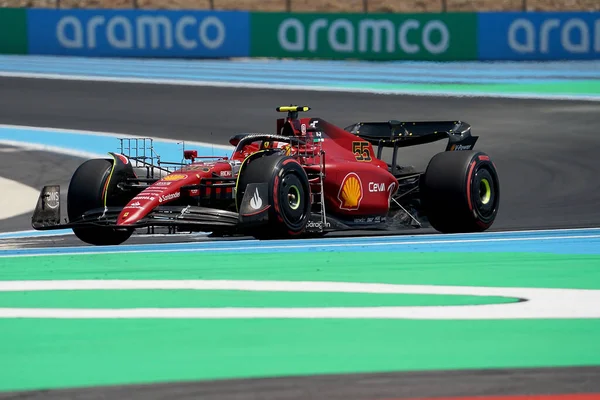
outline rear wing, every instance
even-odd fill
[[[345,128],[345,130],[358,136],[362,139],[378,146],[378,158],[380,158],[383,147],[398,149],[396,148],[405,147],[429,143],[448,138],[448,143],[445,151],[472,150],[479,136],[471,136],[471,125],[462,121],[434,121],[412,122],[402,122],[394,120],[386,122],[359,122]]]

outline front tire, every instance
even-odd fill
[[[269,239],[299,237],[304,231],[310,217],[311,203],[309,182],[306,173],[302,167],[293,157],[265,154],[249,159],[240,171],[236,200],[239,207],[244,196],[247,185],[253,183],[268,183],[269,201],[269,216],[267,225],[254,229],[249,233],[257,239]]]
[[[104,191],[112,169],[112,161],[105,159],[93,159],[87,161],[80,165],[73,175],[70,182],[67,198],[67,210],[68,216],[71,221],[80,218],[83,213],[95,208],[100,208],[104,206]],[[133,234],[133,229],[119,230],[103,227],[78,227],[73,229],[74,235],[84,242],[93,245],[103,246],[104,245],[117,245],[126,241]]]
[[[478,232],[484,231],[491,227],[497,216],[500,197],[498,176],[494,165],[486,153],[471,151],[449,151],[435,155],[431,160],[421,181],[422,203],[424,211],[432,227],[442,233],[455,233]]]

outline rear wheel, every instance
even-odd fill
[[[311,203],[308,178],[302,166],[292,157],[274,154],[260,156],[247,160],[240,173],[236,197],[237,205],[241,204],[247,185],[251,183],[268,183],[269,204],[273,205],[269,209],[269,221],[267,226],[263,226],[250,232],[255,238],[266,239],[297,237],[303,233],[310,216]]]
[[[482,152],[468,151],[450,151],[437,154],[432,158],[422,179],[421,186],[423,208],[433,228],[443,233],[477,232],[487,230],[494,222],[498,211],[500,195],[499,190],[499,182],[496,169],[489,156]]]
[[[96,208],[100,208],[104,206],[104,201],[103,196],[106,184],[109,178],[112,167],[112,161],[104,159],[93,159],[87,161],[80,165],[73,175],[70,182],[67,198],[67,210],[68,216],[71,221],[81,217],[81,215],[90,210]],[[94,245],[117,245],[122,243],[128,239],[133,233],[133,229],[116,230],[112,228],[98,227],[80,227],[72,229],[74,233],[81,241]]]

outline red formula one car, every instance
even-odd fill
[[[71,228],[80,240],[95,245],[120,244],[128,239],[137,228],[167,227],[169,232],[211,232],[215,235],[249,235],[259,238],[285,238],[312,237],[339,230],[364,230],[430,226],[443,233],[484,231],[492,225],[498,212],[499,184],[495,166],[485,153],[472,150],[478,137],[471,135],[470,125],[463,122],[360,122],[343,129],[320,118],[299,118],[299,112],[309,111],[309,107],[288,106],[276,108],[280,112],[287,112],[287,118],[277,119],[277,134],[239,134],[229,140],[235,148],[229,158],[199,158],[196,151],[184,149],[184,162],[170,168],[152,155],[134,155],[125,149],[148,139],[121,139],[121,154],[111,153],[112,159],[94,159],[84,162],[73,174],[67,194],[68,223],[60,223],[60,186],[44,186],[32,219],[33,228],[40,230]],[[425,171],[419,172],[401,166],[396,161],[399,148],[433,142],[446,138],[448,142],[446,150],[432,157]],[[391,164],[382,160],[382,149],[393,148]]]

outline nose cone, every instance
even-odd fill
[[[117,225],[130,225],[134,224],[147,215],[151,210],[155,208],[158,203],[159,194],[147,193],[142,192],[131,200],[122,210],[117,220]]]
[[[145,213],[142,208],[133,210],[132,207],[125,207],[119,216],[117,221],[117,225],[131,225],[133,224],[145,216]]]
[[[224,177],[231,177],[232,173],[231,166],[227,163],[220,163],[217,165],[209,165],[202,163],[196,163],[166,176],[151,185],[136,196],[123,208],[117,220],[117,225],[133,225],[145,217],[158,206],[173,205],[169,203],[177,202],[181,196],[181,188],[187,185],[191,185],[199,183],[204,178],[212,177],[213,172]]]
[[[133,225],[145,217],[158,206],[162,206],[175,201],[181,197],[181,188],[186,185],[197,183],[200,179],[200,175],[180,171],[166,176],[160,180],[154,183],[134,197],[122,210],[117,220],[117,225]]]

